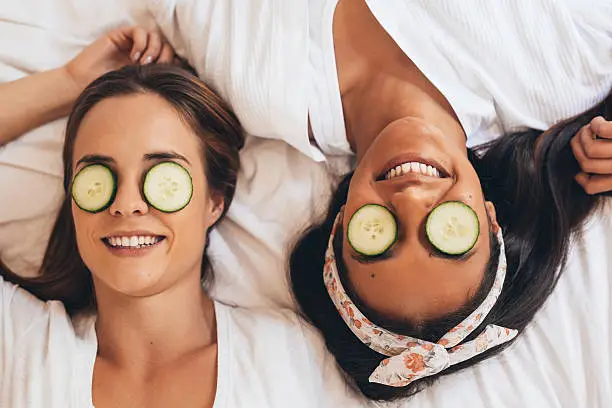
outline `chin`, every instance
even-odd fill
[[[164,291],[164,288],[159,286],[159,281],[152,282],[146,280],[142,281],[136,281],[130,282],[126,284],[114,285],[110,287],[118,293],[129,297],[142,298],[153,296],[158,294]]]
[[[107,266],[104,273],[94,273],[94,281],[119,294],[131,297],[146,297],[155,295],[163,291],[161,283],[164,273],[163,268],[157,267],[158,268],[132,267],[110,268]],[[108,274],[109,269],[114,271]]]

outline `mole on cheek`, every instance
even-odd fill
[[[373,273],[369,276],[373,279],[375,278],[375,274]]]

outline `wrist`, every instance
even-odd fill
[[[68,67],[67,65],[62,67],[52,71],[52,72],[56,79],[57,91],[61,92],[60,97],[64,103],[62,103],[62,111],[64,114],[68,114],[77,98],[81,94],[85,87],[78,81]]]
[[[83,81],[79,80],[79,76],[71,69],[69,64],[57,69],[58,80],[61,81],[62,86],[63,86],[68,94],[74,96],[74,100],[80,95],[85,88],[87,84],[84,84]]]

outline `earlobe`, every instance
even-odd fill
[[[209,215],[209,226],[211,226],[215,224],[220,218],[223,212],[224,208],[224,204],[223,202],[219,203],[215,203],[213,202],[214,207],[213,208]]]
[[[494,233],[497,233],[500,229],[500,227],[497,220],[495,207],[493,203],[489,201],[485,201],[485,208],[487,212],[488,217],[491,224],[491,228]]]

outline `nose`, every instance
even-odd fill
[[[109,208],[111,215],[116,216],[145,215],[144,214],[148,213],[148,205],[144,200],[140,189],[138,183],[126,181],[122,183],[118,183],[118,188],[115,199]]]
[[[396,194],[390,198],[390,202],[403,234],[407,241],[421,240],[423,238],[425,221],[428,215],[435,206],[440,198],[438,194],[434,194],[430,191],[419,189],[409,189]]]

